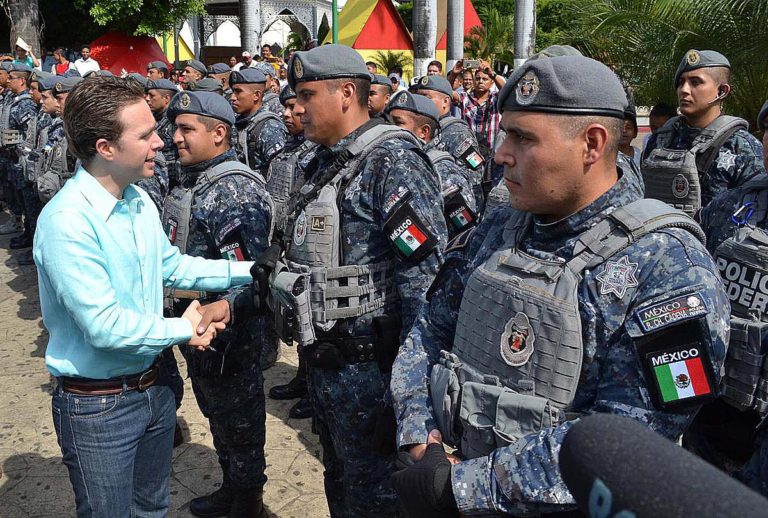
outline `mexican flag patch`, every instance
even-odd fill
[[[415,224],[408,218],[401,227],[403,231],[396,235],[393,234],[394,241],[399,250],[407,257],[411,255],[418,250],[419,247],[426,242],[427,238]]]
[[[455,227],[461,230],[474,221],[474,218],[470,212],[466,207],[461,207],[463,208],[458,209],[450,214],[450,218]]]
[[[679,348],[656,351],[646,355],[646,365],[654,382],[659,403],[664,407],[690,403],[701,398],[714,396],[712,377],[708,371],[709,361],[700,344],[694,343]]]
[[[429,254],[437,244],[437,238],[430,233],[428,226],[424,224],[408,202],[398,206],[384,224],[384,231],[396,250],[399,257],[405,260],[419,260]]]
[[[239,243],[235,242],[236,243],[229,244],[221,248],[220,247],[220,251],[222,258],[231,261],[244,261],[245,259],[243,254],[242,249]]]
[[[177,233],[177,228],[178,226],[177,222],[170,218],[166,223],[165,232],[171,244],[175,244],[175,241]]]

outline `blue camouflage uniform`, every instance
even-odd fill
[[[460,232],[475,224],[478,218],[478,205],[471,180],[470,173],[466,168],[461,167],[454,159],[437,161],[434,165],[436,171],[440,179],[442,189],[445,219],[448,227],[448,238],[451,239]]]
[[[15,189],[11,181],[9,170],[11,165],[13,156],[7,148],[3,147],[0,150],[0,172],[4,195],[9,204],[12,215],[20,217],[23,210],[18,198],[15,194]],[[9,88],[5,88],[0,94],[0,104],[2,110],[6,110],[15,96]]]
[[[161,214],[165,198],[169,191],[169,177],[167,164],[164,156],[162,152],[158,152],[154,162],[154,175],[150,178],[145,178],[137,182],[137,185],[144,189],[149,195]]]
[[[750,179],[765,172],[762,160],[762,144],[747,130],[739,129],[725,141],[718,152],[714,161],[707,171],[700,175],[701,187],[701,206],[704,207],[718,195],[726,191],[742,185]],[[697,128],[693,128],[681,121],[670,149],[685,150],[690,149],[693,141],[701,130]],[[647,158],[652,150],[656,148],[657,135],[652,135],[649,140],[643,152],[643,161]]]
[[[446,126],[446,121],[453,119],[449,114],[440,118],[441,127],[436,137],[425,147],[425,151],[436,149],[449,152],[453,155],[459,165],[467,170],[467,177],[471,184],[475,199],[481,204],[483,197],[482,184],[486,161],[480,153],[475,134],[464,121],[458,120],[452,124]]]
[[[472,432],[484,438],[487,454],[461,450],[467,457],[452,467],[449,483],[457,509],[463,514],[520,515],[566,511],[576,506],[558,471],[558,453],[564,437],[579,415],[600,412],[630,416],[671,440],[678,440],[704,400],[713,397],[725,355],[729,319],[727,298],[712,258],[691,232],[699,232],[691,220],[680,226],[658,228],[628,243],[606,259],[591,250],[587,232],[603,228],[618,210],[643,198],[630,175],[621,173],[617,182],[606,192],[577,213],[553,223],[507,206],[494,210],[475,228],[457,237],[446,252],[446,260],[411,331],[401,348],[393,368],[391,388],[398,425],[397,443],[401,448],[426,443],[429,432],[439,428],[445,441],[463,449]],[[543,313],[529,312],[535,287],[525,290],[512,287],[559,282],[544,268],[535,273],[518,274],[519,262],[511,263],[506,282],[478,295],[482,272],[502,270],[511,257],[530,258],[529,266],[576,264],[586,251],[595,261],[575,277],[575,300],[580,322],[569,335],[582,343],[580,361],[567,367],[535,352],[552,342],[561,353],[567,323],[550,321],[551,327],[532,326],[523,311],[544,321]],[[598,94],[615,100],[595,100],[589,87],[574,95],[568,79],[598,72],[605,78],[614,76],[605,66],[584,57],[562,57],[543,64],[526,64],[508,81],[504,98],[516,109],[515,97],[535,111],[535,105],[574,107],[607,105],[601,112],[620,119],[626,100],[618,80]],[[681,347],[687,342],[699,343],[703,369],[707,371],[706,398],[694,397],[672,408],[650,358],[664,347]],[[541,410],[541,421],[528,428],[526,421],[534,406],[521,398],[540,397],[538,385],[569,368],[576,374],[574,390],[563,414],[548,425],[552,399]],[[477,355],[486,347],[485,355],[450,359],[457,370],[462,364],[482,378],[456,380],[462,392],[443,391],[445,400],[433,401],[431,391],[438,390],[435,372],[462,342]],[[487,409],[498,421],[476,421],[477,430],[467,427],[473,418],[471,396],[464,394],[479,387],[498,392],[497,403],[522,405],[505,420],[501,409]],[[679,319],[646,319],[647,315],[666,315],[668,304],[673,301],[687,308]],[[495,317],[503,319],[496,329],[468,325],[472,315],[496,326]],[[438,421],[447,412],[457,418],[467,407],[470,414],[448,423]],[[493,372],[516,372],[509,378],[494,377]],[[465,301],[479,297],[484,301],[478,307]],[[503,326],[507,311],[519,312]],[[515,366],[514,370],[499,368],[496,364]],[[544,300],[560,300],[548,292]],[[543,369],[541,377],[527,369]],[[504,328],[500,338],[494,333]]]
[[[270,90],[269,92],[265,92],[263,103],[265,108],[269,111],[281,117],[283,111],[283,107],[279,100],[279,96]]]
[[[247,154],[249,167],[265,176],[271,159],[284,148],[288,133],[282,121],[270,118],[252,128],[247,136],[246,149],[240,151]],[[248,127],[249,121],[267,108],[263,106],[256,113],[246,116],[238,116],[235,125],[238,130]],[[245,157],[241,155],[241,161],[246,164]]]
[[[8,164],[8,177],[10,182],[22,197],[25,220],[24,225],[26,233],[34,234],[37,218],[41,209],[40,201],[31,183],[25,180],[23,172],[15,146]],[[20,101],[11,107],[9,121],[9,129],[17,130],[21,133],[22,141],[26,140],[30,122],[38,115],[39,107],[30,97]],[[15,96],[29,95],[28,89]]]

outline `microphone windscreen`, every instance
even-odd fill
[[[565,438],[560,452],[559,463],[562,477],[582,512],[593,518],[623,517],[679,517],[768,516],[768,500],[729,476],[638,422],[628,418],[605,414],[595,414],[582,419],[571,428]]]

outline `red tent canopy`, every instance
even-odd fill
[[[120,75],[123,69],[127,72],[137,72],[145,75],[148,63],[152,61],[163,61],[171,66],[161,48],[153,37],[132,36],[116,31],[109,31],[91,43],[92,56],[99,64],[102,69],[106,69],[116,75]]]

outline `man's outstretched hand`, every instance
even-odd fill
[[[221,300],[202,306],[198,304],[197,310],[201,318],[197,328],[198,335],[204,333],[210,325],[215,323],[228,324],[231,319],[229,304],[226,300]]]
[[[195,347],[199,350],[203,350],[209,346],[211,342],[216,336],[218,331],[224,330],[226,326],[224,322],[205,322],[203,313],[201,311],[203,307],[200,305],[199,301],[195,300],[188,307],[181,318],[186,318],[192,325],[194,334],[188,343],[189,346]]]

